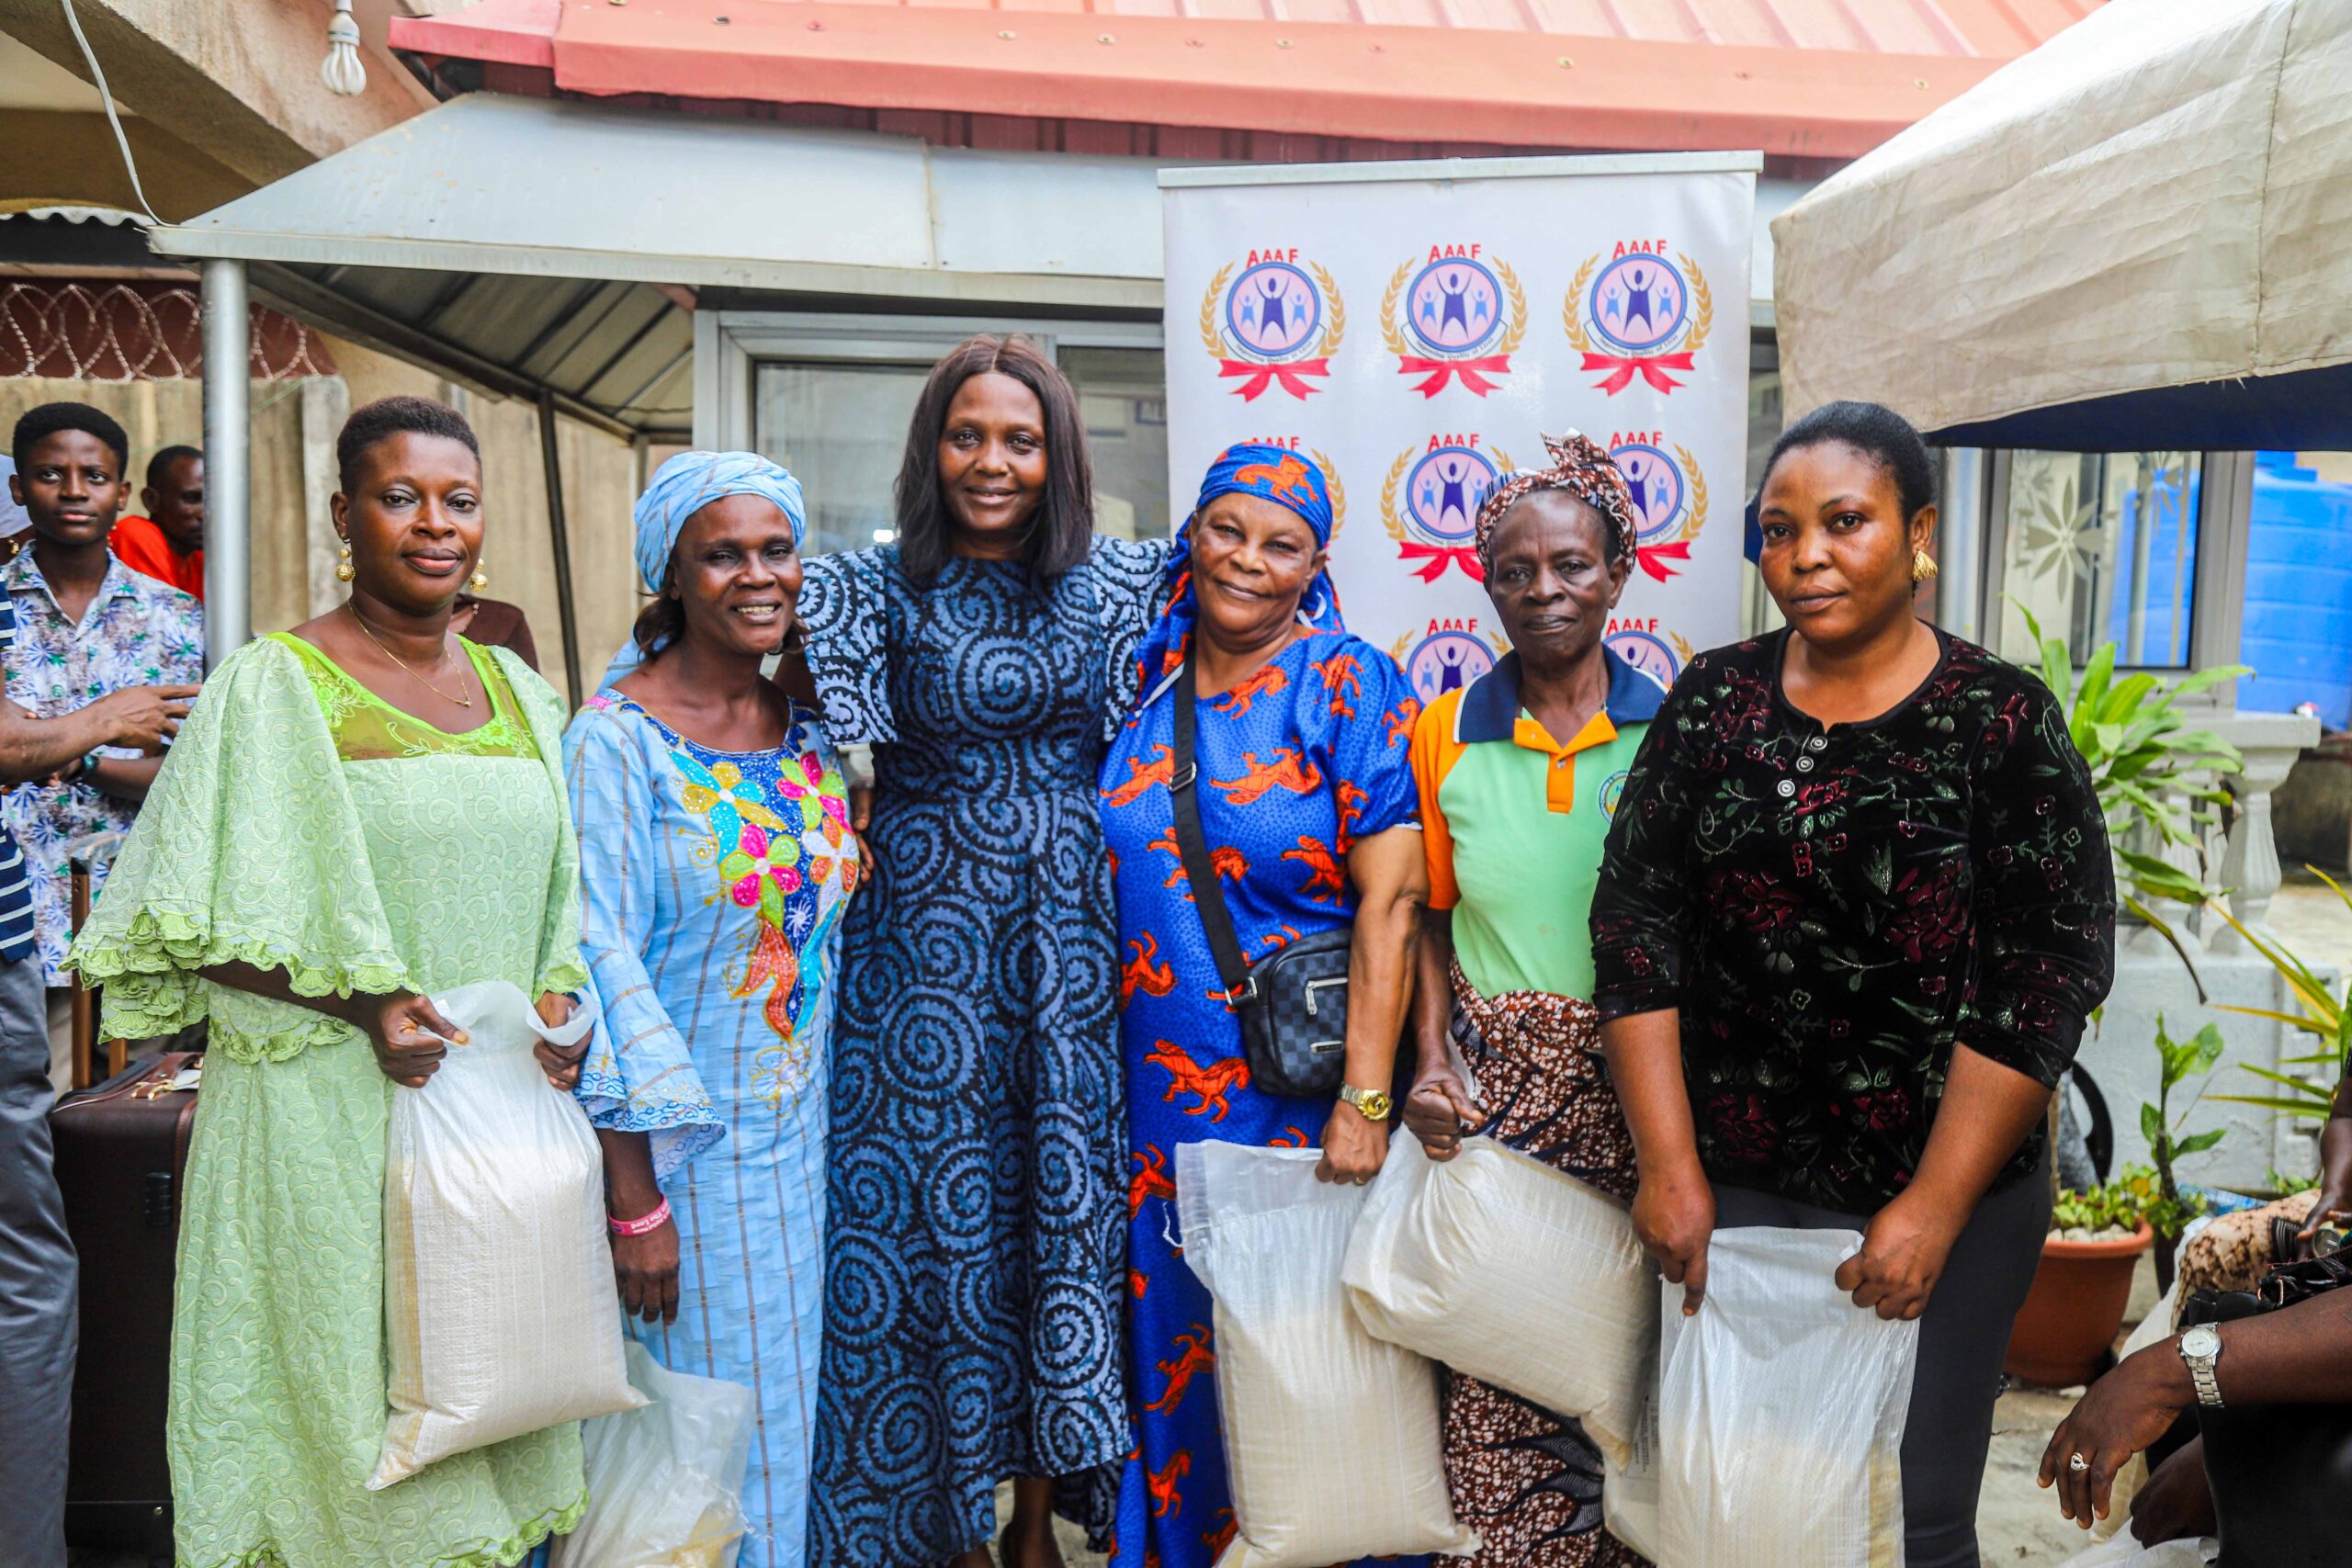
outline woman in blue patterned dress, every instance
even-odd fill
[[[799,487],[786,471],[753,455],[692,452],[666,461],[637,507],[639,568],[656,598],[637,624],[638,668],[599,692],[569,726],[564,745],[571,796],[582,848],[582,948],[606,1011],[577,1090],[605,1145],[616,1274],[637,1336],[665,1366],[751,1387],[759,1415],[742,1497],[750,1527],[739,1557],[743,1568],[795,1568],[801,1560],[820,1327],[828,1037],[841,917],[862,872],[842,778],[817,717],[761,676],[762,660],[794,635],[804,521]]]
[[[1323,1179],[1369,1182],[1387,1153],[1395,1052],[1408,1004],[1419,908],[1429,893],[1408,745],[1419,705],[1393,659],[1344,630],[1324,564],[1333,522],[1323,474],[1307,459],[1275,446],[1232,447],[1213,465],[1168,567],[1172,602],[1140,653],[1143,704],[1114,742],[1102,773],[1101,814],[1114,863],[1124,957],[1119,988],[1129,1138],[1130,1365],[1141,1444],[1120,1485],[1114,1562],[1124,1568],[1208,1568],[1236,1531],[1217,1416],[1210,1300],[1172,1241],[1177,1147],[1202,1139],[1323,1148]],[[1189,656],[1196,672],[1196,806],[1238,940],[1253,963],[1297,939],[1352,923],[1345,1077],[1337,1100],[1277,1096],[1251,1085],[1238,1020],[1227,1004],[1174,837],[1171,784],[1177,677]]]
[[[932,373],[912,422],[896,494],[899,543],[809,562],[801,609],[821,705],[835,742],[874,746],[873,879],[848,916],[840,1017],[834,1039],[826,1312],[808,1560],[819,1568],[989,1567],[997,1483],[1014,1479],[1015,1507],[1004,1544],[1008,1568],[1054,1568],[1051,1507],[1095,1498],[1091,1531],[1107,1530],[1108,1483],[1129,1444],[1119,1351],[1124,1274],[1119,1201],[1125,1152],[1119,1084],[1113,892],[1092,797],[1097,767],[1132,695],[1133,649],[1144,631],[1168,547],[1091,538],[1091,471],[1074,392],[1054,366],[1021,339],[977,338],[952,352]]]

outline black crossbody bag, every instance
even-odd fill
[[[1353,928],[1346,926],[1295,940],[1252,966],[1241,949],[1203,829],[1197,801],[1196,683],[1193,660],[1187,656],[1175,686],[1173,775],[1170,785],[1174,831],[1185,873],[1228,1001],[1239,1019],[1252,1085],[1273,1094],[1303,1098],[1331,1096],[1344,1078],[1348,988]]]

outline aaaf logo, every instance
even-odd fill
[[[1670,687],[1685,665],[1695,656],[1695,649],[1681,636],[1664,626],[1657,617],[1613,617],[1604,636],[1605,646],[1637,670],[1654,679],[1663,687]]]
[[[1630,770],[1619,770],[1606,778],[1596,792],[1596,802],[1604,816],[1612,818],[1622,800],[1622,796],[1630,778]]]
[[[1679,574],[1673,563],[1689,561],[1690,549],[1707,520],[1708,490],[1693,453],[1679,444],[1669,446],[1662,433],[1653,431],[1612,432],[1609,443],[1610,452],[1634,499],[1638,525],[1635,552],[1640,569],[1660,582]]]
[[[1473,541],[1477,511],[1510,466],[1507,454],[1484,445],[1478,433],[1430,434],[1423,445],[1400,452],[1389,470],[1382,493],[1383,524],[1398,545],[1400,560],[1414,567],[1420,581],[1433,583],[1453,565],[1475,581],[1484,581]]]
[[[1510,357],[1524,340],[1526,300],[1512,268],[1499,258],[1483,253],[1480,243],[1431,244],[1425,258],[1408,260],[1395,271],[1383,301],[1383,322],[1386,346],[1399,357],[1398,374],[1425,378],[1415,386],[1426,397],[1433,397],[1457,377],[1475,394],[1484,397],[1510,368]]]
[[[1302,264],[1297,247],[1249,252],[1241,264],[1229,263],[1216,272],[1203,298],[1198,323],[1204,346],[1219,366],[1219,376],[1241,381],[1233,390],[1250,402],[1274,384],[1302,400],[1317,389],[1308,379],[1329,377],[1329,359],[1340,346],[1345,326],[1344,304],[1330,272],[1312,260]]]
[[[1493,669],[1496,660],[1509,647],[1499,637],[1481,632],[1476,618],[1432,620],[1419,632],[1408,631],[1398,637],[1390,649],[1425,705],[1445,694],[1470,684]]]
[[[1621,241],[1611,253],[1590,256],[1576,275],[1563,306],[1563,323],[1569,344],[1583,354],[1582,370],[1608,372],[1596,386],[1611,397],[1628,387],[1637,376],[1663,394],[1683,385],[1668,372],[1691,372],[1694,355],[1711,333],[1713,312],[1712,295],[1704,275],[1689,254],[1679,252],[1669,260],[1664,240]]]

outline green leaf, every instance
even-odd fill
[[[2191,1049],[2190,1070],[2196,1072],[2210,1072],[2220,1060],[2224,1049],[2224,1042],[2217,1024],[2207,1023],[2188,1043]]]
[[[2327,874],[2316,867],[2307,865],[2305,869],[2318,877],[2333,890],[2348,909],[2352,909],[2352,890],[2348,890]]]
[[[2176,697],[2191,696],[2226,682],[2256,674],[2253,668],[2240,664],[2210,668],[2193,672],[2174,688]]]
[[[2213,1147],[2222,1140],[2226,1130],[2218,1128],[2191,1135],[2180,1141],[2175,1150],[2177,1156],[2187,1156],[2203,1152]]]
[[[2144,672],[2135,672],[2116,682],[2111,691],[2107,693],[2097,716],[2103,721],[2119,722],[2131,716],[2158,686],[2157,677]]]
[[[2075,702],[2077,711],[2095,710],[2107,694],[2113,675],[2117,653],[2117,645],[2110,640],[2097,649],[2083,670]]]
[[[2162,937],[2181,960],[2197,991],[2199,1002],[2203,1006],[2210,998],[2193,959],[2177,932],[2143,901],[2129,890],[2119,893],[2120,903]]]
[[[2332,1033],[2332,1026],[2306,1016],[2292,1015],[2272,1010],[2256,1009],[2221,1003],[2216,1010],[2263,1019],[2325,1038]],[[2307,1058],[2313,1061],[2334,1059],[2331,1055]]]
[[[2317,1103],[2328,1103],[2333,1101],[2333,1091],[2324,1091],[2318,1089],[2300,1079],[2251,1064],[2239,1064],[2241,1069],[2262,1078],[2280,1085]]]
[[[2273,1110],[2301,1118],[2318,1120],[2326,1119],[2326,1109],[2314,1101],[2294,1100],[2278,1098],[2215,1094],[2206,1097],[2211,1100]]]
[[[2154,1147],[2165,1137],[2166,1132],[2162,1115],[2155,1105],[2143,1102],[2141,1108],[2140,1124],[2143,1139]]]

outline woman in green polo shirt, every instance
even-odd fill
[[[1587,907],[1616,797],[1663,690],[1604,647],[1601,636],[1634,562],[1635,513],[1624,481],[1602,448],[1575,433],[1545,442],[1555,466],[1509,477],[1481,507],[1475,535],[1489,597],[1513,648],[1486,676],[1437,700],[1419,716],[1411,743],[1431,890],[1421,945],[1414,1021],[1420,1065],[1404,1119],[1436,1160],[1451,1159],[1466,1132],[1487,1134],[1625,1200],[1636,1190],[1633,1144],[1600,1054]],[[1455,1510],[1484,1540],[1475,1568],[1582,1568],[1641,1561],[1601,1529],[1601,1456],[1576,1423],[1465,1377],[1453,1376],[1445,1406],[1445,1456]]]

